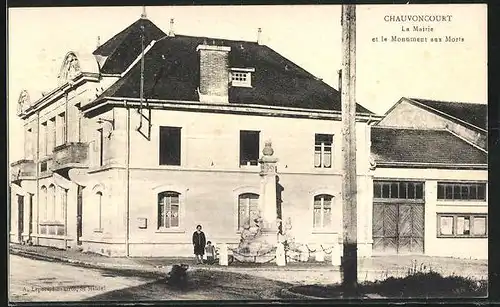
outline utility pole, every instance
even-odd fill
[[[342,5],[342,47],[343,53],[341,94],[342,116],[342,132],[343,142],[342,146],[343,160],[343,166],[342,170],[343,178],[342,192],[343,210],[343,255],[341,264],[342,280],[342,284],[345,296],[357,296],[357,187],[356,164],[356,133],[355,129],[356,103],[355,87],[356,79],[356,21],[355,4],[348,5]]]

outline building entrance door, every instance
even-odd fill
[[[373,244],[373,253],[394,254],[420,254],[424,253],[424,207],[425,203],[424,198],[423,183],[413,182],[374,182],[374,194],[372,230]]]
[[[395,254],[424,253],[424,215],[423,204],[405,204],[383,203],[375,203],[373,211],[373,249],[377,252]]]
[[[82,234],[83,212],[83,188],[82,186],[78,186],[77,191],[77,240],[77,245],[81,245],[82,244],[81,239]]]
[[[33,194],[29,194],[29,229],[28,233],[29,237],[28,239],[31,243],[32,242],[33,224]]]
[[[18,227],[17,231],[18,235],[18,242],[21,243],[22,241],[22,235],[24,227],[24,196],[22,195],[18,195],[17,199],[18,201]]]

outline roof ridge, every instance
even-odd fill
[[[461,105],[461,107],[466,106],[473,106],[477,108],[479,106],[483,107],[487,107],[487,104],[470,103],[466,103],[450,102],[440,101],[443,103],[441,106],[437,106],[441,103],[438,101],[422,99],[410,98],[405,98],[411,103],[416,104],[422,107],[432,111],[443,115],[449,119],[463,123],[474,129],[477,129],[483,131],[487,131],[487,127],[483,128],[475,122],[470,121],[470,119],[464,119],[461,114],[457,114],[452,110],[447,109],[445,103],[447,103],[448,107],[452,104],[455,106]],[[428,102],[437,102],[437,104],[433,105],[434,104]],[[440,108],[444,106],[444,110]],[[484,115],[487,117],[487,114]]]
[[[134,22],[124,29],[113,36],[93,51],[92,54],[96,55],[97,51],[100,49],[104,48],[107,44],[109,45],[114,39],[118,39],[119,37],[119,41],[113,49],[113,51],[109,53],[108,57],[112,56],[116,51],[121,44],[125,41],[127,37],[131,35],[133,32],[131,31],[134,27],[135,26],[140,23],[146,23],[143,25],[148,25],[154,27],[160,31],[166,36],[167,34],[160,28],[154,23],[151,20],[143,18],[140,18]]]
[[[484,152],[484,153],[488,153],[488,150],[485,149],[470,141],[466,139],[460,135],[448,129],[445,129],[447,132],[461,140],[461,141],[466,143]]]
[[[372,130],[374,128],[384,129],[401,130],[413,130],[432,131],[448,131],[447,129],[443,128],[434,128],[420,127],[416,128],[414,127],[396,126],[385,126],[375,125],[377,126],[372,126]]]
[[[218,40],[236,42],[241,42],[250,43],[261,46],[266,46],[264,45],[259,45],[257,42],[248,40],[239,40],[224,38],[217,37],[201,36],[190,35],[180,34],[175,33],[175,37],[197,38],[201,38],[210,40],[210,39],[214,40]]]
[[[462,101],[441,100],[440,100],[424,98],[408,97],[407,97],[408,99],[420,101],[421,100],[433,102],[441,102],[448,103],[463,104],[482,105],[487,105],[487,103],[478,102]]]
[[[113,40],[117,40],[119,37],[119,41],[113,49],[114,50],[107,55],[108,57],[112,55],[125,39],[130,33],[130,31],[129,31],[136,23],[140,22],[141,19],[139,19],[134,22],[125,28],[121,31],[117,33],[110,38],[104,43],[102,44],[98,47],[92,52],[95,56],[99,54],[95,54],[101,49],[104,49],[104,46],[109,45],[110,45]]]

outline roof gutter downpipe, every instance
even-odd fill
[[[126,130],[127,137],[126,169],[126,234],[125,241],[126,253],[126,257],[130,256],[129,240],[130,234],[130,148],[131,150],[130,141],[130,125],[131,119],[130,108],[126,100],[124,100],[124,105],[127,111],[127,121]]]
[[[137,127],[137,131],[140,131],[142,127],[143,116],[142,112],[142,108],[144,97],[144,52],[145,54],[144,45],[144,30],[142,27],[141,38],[141,56],[140,77],[140,106],[139,110],[140,116],[140,120],[139,127]]]

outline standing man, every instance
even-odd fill
[[[200,230],[202,230],[202,226],[197,224],[196,231],[193,233],[192,240],[194,248],[194,253],[196,258],[197,264],[203,264],[203,259],[204,251],[206,243],[206,239],[205,234]]]

